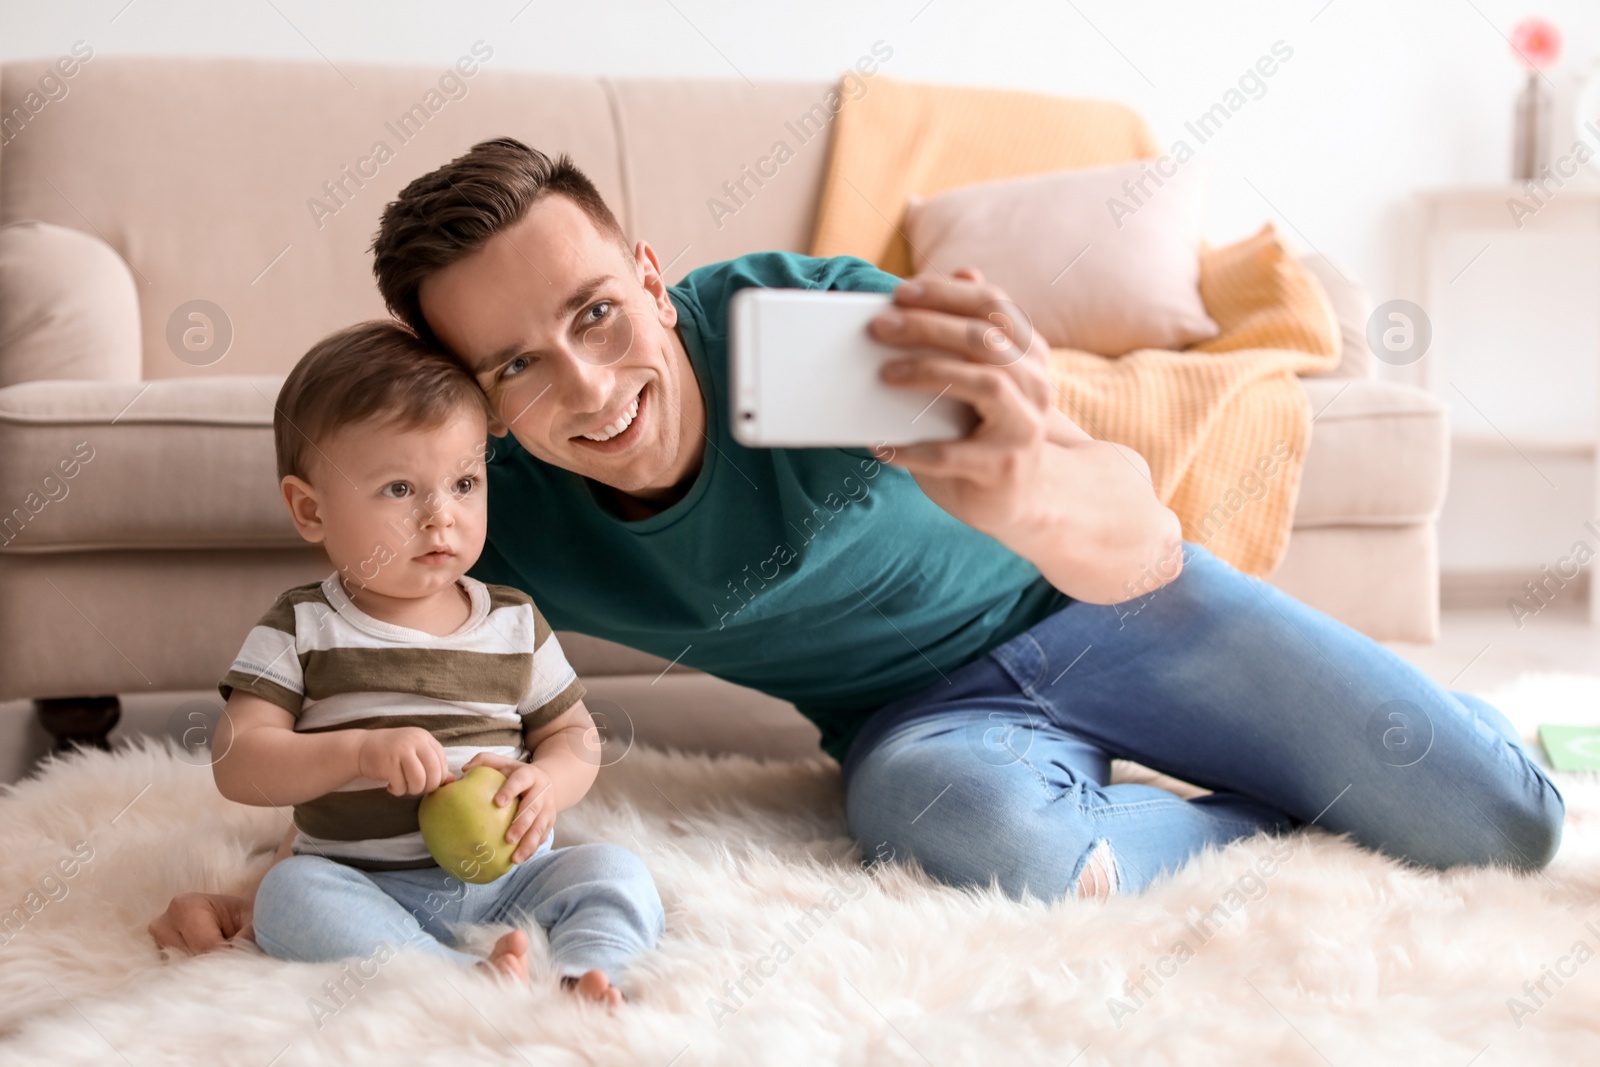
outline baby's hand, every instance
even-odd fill
[[[493,799],[495,806],[504,806],[518,796],[522,797],[518,812],[507,830],[506,841],[518,843],[511,857],[512,862],[519,864],[529,858],[550,834],[557,812],[553,799],[551,780],[545,771],[536,765],[492,753],[478,752],[462,767],[463,774],[477,766],[489,766],[505,775],[507,779]]]
[[[396,796],[426,794],[452,779],[444,747],[427,731],[416,726],[363,730],[366,735],[358,754],[358,773],[363,777],[387,782],[387,792]]]

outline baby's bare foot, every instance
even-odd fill
[[[613,1007],[619,1005],[626,999],[618,988],[612,985],[604,971],[597,969],[591,969],[580,977],[567,976],[562,979],[563,988],[576,989],[578,994]]]
[[[479,964],[509,983],[528,985],[528,941],[526,933],[520,930],[513,930],[500,938],[486,960]]]

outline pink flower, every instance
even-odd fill
[[[1531,71],[1547,69],[1555,64],[1560,55],[1562,42],[1561,34],[1552,24],[1538,17],[1530,17],[1519,23],[1512,32],[1511,41],[1513,50],[1524,67]]]

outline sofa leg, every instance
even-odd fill
[[[34,703],[40,723],[53,740],[53,752],[58,755],[64,754],[76,746],[110,749],[108,735],[120,719],[120,706],[118,698],[112,696],[35,699]]]

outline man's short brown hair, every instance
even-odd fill
[[[478,385],[451,357],[420,339],[413,331],[394,321],[373,320],[339,330],[313,345],[289,374],[277,397],[273,426],[279,479],[291,474],[309,481],[310,459],[319,453],[319,446],[342,428],[369,420],[406,429],[431,428],[443,425],[452,415],[464,409],[490,413],[488,402]]]
[[[548,194],[560,194],[574,201],[602,233],[614,237],[626,255],[629,241],[592,181],[564,154],[554,159],[509,137],[478,143],[465,154],[408,184],[384,211],[371,247],[379,290],[389,310],[426,340],[436,340],[422,313],[418,294],[425,278],[482,248],[492,237],[521,220],[531,206]]]

